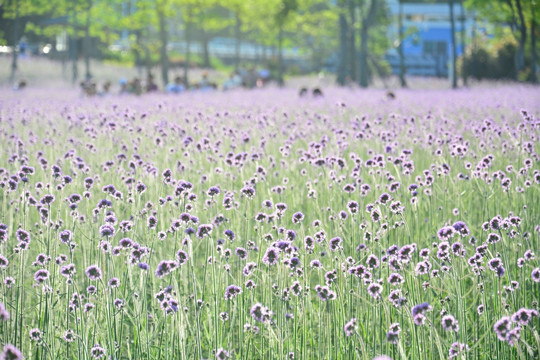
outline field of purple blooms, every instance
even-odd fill
[[[393,359],[540,359],[539,309],[540,293],[540,145],[540,88],[504,86],[461,90],[397,91],[395,99],[388,99],[382,90],[325,89],[325,98],[298,98],[294,90],[266,90],[247,92],[85,98],[66,90],[0,91],[0,359],[160,359],[370,359],[384,354]]]

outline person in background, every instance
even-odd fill
[[[13,88],[14,91],[18,91],[22,90],[27,86],[27,82],[26,81],[21,79],[21,80],[16,83]]]
[[[147,77],[146,84],[146,89],[145,87],[146,92],[153,92],[158,90],[158,87],[156,83],[154,82],[154,78],[152,74],[150,72]]]
[[[135,77],[130,83],[129,81],[127,88],[129,93],[137,95],[141,95],[142,93],[142,86],[141,81],[139,78]]]
[[[207,72],[203,72],[201,81],[199,83],[199,87],[202,88],[206,87],[210,85],[210,82],[208,78],[208,74]]]
[[[200,90],[204,92],[215,90],[217,87],[217,85],[209,81],[207,72],[204,72],[201,80],[198,87],[199,89]]]
[[[176,76],[173,83],[167,85],[166,90],[167,93],[171,93],[178,94],[184,92],[186,89],[183,78],[179,76]]]
[[[223,85],[223,90],[225,91],[234,89],[240,87],[242,84],[242,80],[238,72],[239,71],[233,71]]]
[[[128,84],[126,80],[122,78],[122,79],[119,80],[120,89],[119,93],[120,95],[127,94],[128,92]]]
[[[85,81],[81,81],[80,83],[80,87],[84,94],[85,95],[91,97],[97,94],[97,87],[95,82],[91,80],[87,80]]]
[[[105,95],[109,94],[111,85],[111,83],[110,81],[106,81],[103,85],[102,88],[98,94],[101,96],[105,96]]]

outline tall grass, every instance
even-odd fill
[[[533,359],[539,356],[538,311],[539,285],[533,273],[538,270],[540,207],[538,140],[540,107],[537,89],[510,87],[483,91],[398,93],[396,101],[383,100],[381,92],[354,93],[330,89],[325,100],[298,100],[292,91],[241,92],[233,94],[188,94],[182,97],[120,97],[82,99],[60,92],[52,96],[35,93],[36,101],[6,95],[0,106],[1,168],[0,222],[4,224],[0,252],[10,264],[0,267],[0,300],[9,316],[0,322],[0,343],[13,345],[28,359],[227,359],[370,359],[384,354],[396,359]],[[494,331],[496,322],[517,313],[527,318],[508,320],[506,329]],[[268,248],[280,257],[274,264],[267,261]],[[449,314],[456,322],[445,326],[441,319]],[[77,270],[67,275],[62,269],[70,263]],[[241,292],[225,295],[232,284]],[[105,233],[103,225],[112,225],[114,232]],[[34,275],[45,268],[49,276]],[[255,263],[248,275],[246,264]]]

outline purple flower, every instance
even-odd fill
[[[273,312],[267,307],[263,306],[261,303],[257,303],[251,308],[250,313],[251,316],[254,320],[265,323],[270,323],[271,321],[271,317],[273,316]]]
[[[216,356],[215,354],[216,359],[220,360],[224,360],[230,357],[229,352],[221,348],[216,351]]]
[[[339,237],[333,237],[329,242],[329,246],[331,251],[336,251],[340,249],[341,247],[342,239]]]
[[[398,344],[399,340],[399,333],[393,331],[389,331],[386,335],[386,338],[389,343],[394,345]]]
[[[164,260],[159,263],[155,275],[159,278],[161,278],[169,274],[175,269],[176,269],[178,265],[176,261],[170,261]]]
[[[432,308],[428,302],[425,302],[414,306],[411,311],[413,317],[419,314],[423,314],[426,312],[431,310]]]
[[[30,233],[22,229],[18,229],[16,232],[16,237],[19,242],[30,244]]]
[[[271,266],[277,264],[277,263],[279,259],[279,249],[273,247],[269,247],[266,251],[262,259],[263,263],[264,263]]]
[[[69,329],[65,331],[63,337],[64,341],[68,342],[69,343],[73,342],[75,340],[75,336],[72,330]]]
[[[41,204],[45,205],[49,205],[53,203],[55,199],[54,195],[50,194],[46,194],[48,195],[44,195],[40,201]]]
[[[455,233],[455,231],[454,227],[449,226],[445,226],[438,231],[437,234],[440,240],[445,241],[446,241],[453,237]]]
[[[10,319],[10,315],[8,311],[6,309],[3,303],[0,302],[0,321],[7,321]]]
[[[529,323],[534,317],[538,317],[538,313],[535,309],[530,310],[523,308],[522,308],[517,311],[511,316],[511,320],[515,323],[520,324],[518,325],[525,326],[529,324]]]
[[[241,260],[245,260],[246,259],[248,255],[247,250],[241,247],[237,247],[239,248],[236,248],[235,253]]]
[[[531,277],[533,281],[537,283],[540,282],[540,268],[536,267],[538,268],[533,269],[531,273]]]
[[[243,271],[243,275],[246,276],[252,275],[251,274],[256,267],[257,269],[257,264],[253,262],[249,262],[244,266]]]
[[[0,355],[0,360],[21,360],[24,358],[20,350],[11,344],[6,344],[3,349],[2,353]]]
[[[157,219],[155,216],[149,216],[147,220],[147,225],[149,229],[153,229],[157,227],[158,220]]]
[[[382,285],[381,285],[377,283],[372,283],[368,286],[368,290],[367,288],[369,294],[372,298],[377,299],[381,297],[381,294],[383,289]]]
[[[510,317],[506,316],[505,316],[495,323],[493,327],[494,331],[499,339],[499,340],[504,341],[506,341],[506,337],[510,329],[511,322]]]
[[[449,359],[452,359],[469,350],[469,346],[467,344],[463,344],[458,342],[454,342],[451,346],[449,350]]]
[[[210,224],[201,224],[198,228],[197,233],[197,237],[199,238],[203,238],[206,236],[210,235],[211,231],[212,233],[213,226]],[[187,228],[186,231],[187,233]]]
[[[95,344],[92,348],[90,352],[91,356],[95,359],[99,359],[105,356],[105,349],[102,348],[99,344]]]
[[[353,335],[356,330],[356,326],[357,320],[356,318],[352,318],[350,321],[345,324],[344,329],[346,336],[349,337]]]
[[[182,250],[178,250],[176,256],[178,264],[181,265],[185,264],[188,260],[189,258],[187,252],[186,252]]]
[[[457,221],[459,222],[455,222],[452,226],[456,232],[463,236],[466,236],[470,234],[470,232],[465,222],[461,221]]]
[[[321,300],[325,301],[332,300],[336,299],[337,296],[335,292],[331,290],[328,286],[322,286],[318,285],[315,287],[315,291],[317,291],[317,294]]]
[[[40,341],[40,340],[42,336],[42,332],[38,328],[34,328],[29,331],[29,333],[30,339],[37,342]]]
[[[225,293],[225,298],[226,300],[230,300],[242,293],[242,288],[236,285],[230,285],[226,288]]]
[[[120,280],[118,278],[114,277],[110,279],[108,283],[109,287],[114,288],[118,288],[120,285]]]
[[[452,315],[446,315],[444,316],[443,316],[441,321],[442,323],[443,330],[450,331],[458,332],[459,331],[459,327],[458,322]]]
[[[0,268],[6,269],[9,264],[9,262],[8,258],[3,255],[0,254]]]
[[[59,236],[62,243],[69,243],[72,239],[72,234],[70,230],[64,230],[60,232]]]
[[[388,276],[388,280],[387,280],[390,285],[392,285],[396,286],[402,284],[404,281],[404,277],[397,273],[393,273]]]
[[[297,212],[293,214],[292,218],[292,222],[295,224],[300,223],[304,218],[304,214],[301,212]]]
[[[86,270],[86,274],[90,280],[100,280],[102,276],[102,273],[100,268],[96,265],[90,265]]]
[[[34,277],[35,282],[38,283],[42,283],[49,278],[49,271],[45,269],[41,269],[37,271],[36,270]]]
[[[59,273],[67,278],[71,278],[76,272],[76,268],[74,264],[72,263],[70,264],[69,264],[62,266]]]
[[[517,326],[509,331],[506,336],[506,340],[510,346],[514,346],[520,338],[521,327]]]
[[[100,232],[101,236],[106,237],[110,237],[114,236],[115,232],[114,226],[106,224],[100,227]]]
[[[241,189],[242,194],[251,199],[252,198],[253,198],[255,194],[255,190],[254,188],[249,186],[246,186]]]
[[[231,241],[234,241],[235,239],[235,235],[233,231],[228,229],[224,231],[224,235]]]

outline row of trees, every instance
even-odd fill
[[[335,47],[335,36],[337,20],[335,5],[331,2],[323,0],[231,0],[224,1],[212,0],[5,0],[0,6],[0,39],[9,45],[16,45],[25,33],[53,36],[66,31],[70,39],[69,48],[73,62],[73,80],[77,79],[76,59],[79,51],[77,45],[82,43],[85,66],[85,77],[90,78],[91,39],[99,38],[100,45],[104,48],[119,41],[123,35],[128,34],[135,62],[149,65],[153,54],[159,53],[162,83],[169,83],[169,55],[168,46],[172,39],[185,41],[188,49],[185,54],[184,69],[186,80],[191,56],[189,49],[195,34],[202,40],[205,66],[211,64],[208,43],[213,37],[224,34],[235,39],[235,67],[240,65],[240,50],[242,41],[250,41],[261,45],[264,50],[271,47],[276,49],[278,62],[278,79],[283,82],[283,48],[294,46],[311,55],[314,61],[321,62],[330,55]],[[17,54],[14,53],[12,67],[13,77],[17,69]]]
[[[321,68],[327,60],[338,53],[337,79],[340,84],[355,82],[366,88],[375,73],[383,76],[388,73],[388,65],[384,60],[384,54],[392,46],[396,47],[401,59],[401,85],[406,86],[402,41],[410,34],[403,25],[401,12],[394,20],[390,16],[386,1],[382,0],[192,0],[5,0],[0,2],[0,42],[15,46],[24,34],[51,37],[61,33],[68,33],[73,82],[79,77],[77,66],[78,53],[82,53],[85,60],[85,78],[91,78],[90,59],[96,38],[102,49],[127,37],[135,63],[152,67],[151,59],[158,55],[162,83],[169,83],[170,54],[168,47],[171,41],[183,40],[187,46],[183,55],[184,77],[188,80],[188,71],[191,61],[190,44],[196,41],[202,43],[204,66],[210,66],[209,42],[216,36],[235,38],[235,67],[240,65],[240,48],[243,41],[260,44],[265,55],[268,48],[276,49],[277,80],[282,84],[284,70],[283,49],[294,46],[310,57],[315,68]],[[465,2],[468,9],[474,11],[482,18],[488,20],[498,28],[510,27],[519,45],[515,58],[516,73],[523,70],[528,62],[532,64],[531,79],[535,81],[537,19],[540,8],[535,0],[398,0],[400,9],[408,3],[448,3],[452,29],[452,68],[456,69],[454,4]],[[398,26],[397,39],[388,39],[388,26]],[[17,52],[13,52],[12,77],[17,73]],[[465,35],[462,31],[461,43],[466,43]],[[526,48],[530,49],[530,56],[526,56]],[[454,74],[453,85],[458,85]]]
[[[512,34],[518,44],[514,57],[514,68],[516,76],[521,72],[525,71],[527,63],[527,47],[530,53],[528,60],[529,66],[528,70],[529,74],[528,77],[531,82],[537,83],[537,71],[536,38],[540,30],[538,27],[538,20],[540,17],[540,0],[466,0],[465,4],[470,8],[478,11],[480,17],[497,26],[497,31],[495,35],[498,37],[503,37],[503,28],[510,28]],[[477,51],[474,47],[472,50]]]

